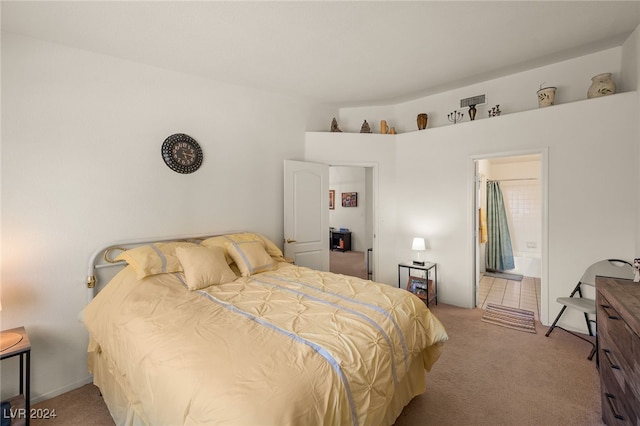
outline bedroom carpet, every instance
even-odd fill
[[[481,321],[483,309],[466,309],[440,304],[431,309],[446,327],[450,340],[445,344],[442,356],[427,376],[427,391],[412,400],[395,423],[396,426],[433,425],[491,425],[600,426],[605,424],[601,421],[600,389],[598,372],[594,361],[587,360],[591,347],[576,337],[564,332],[545,338],[544,333],[530,334],[492,325]],[[538,322],[537,327],[547,328]]]
[[[445,326],[450,337],[439,360],[427,376],[427,391],[413,399],[396,421],[395,426],[456,425],[577,425],[584,426],[601,425],[600,390],[598,374],[594,362],[586,359],[590,349],[589,345],[569,334],[560,332],[544,338],[544,333],[530,334],[488,324],[480,320],[484,311],[480,309],[466,309],[440,304],[431,309]],[[31,424],[37,426],[114,425],[96,387],[91,384],[46,401],[36,404],[33,408],[55,408],[58,416],[51,420],[33,420]]]

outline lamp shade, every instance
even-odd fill
[[[422,251],[426,250],[424,238],[419,237],[415,237],[413,240],[412,245],[412,250],[417,251]]]
[[[8,349],[14,346],[18,343],[23,339],[22,335],[14,332],[8,332],[4,331],[0,333],[0,352],[3,352]],[[0,303],[0,310],[2,310],[1,301]]]

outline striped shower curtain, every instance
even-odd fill
[[[515,268],[511,241],[502,192],[498,181],[487,181],[487,226],[488,234],[486,250],[486,269],[499,271],[510,270]]]

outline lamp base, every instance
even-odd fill
[[[422,266],[426,265],[424,261],[414,260],[413,261],[413,265]]]
[[[0,353],[14,346],[19,343],[22,339],[22,335],[17,333],[9,332],[2,332],[0,335]]]

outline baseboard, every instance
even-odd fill
[[[43,394],[31,399],[31,405],[37,404],[60,395],[78,388],[93,382],[93,375],[88,375],[87,377],[65,386]]]

